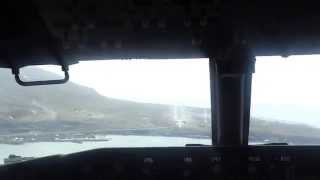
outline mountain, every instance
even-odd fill
[[[319,128],[320,128],[319,115],[319,106],[310,104],[307,107],[305,104],[301,105],[293,104],[287,103],[289,104],[275,104],[277,103],[269,104],[263,104],[257,103],[252,105],[252,107],[251,111],[253,116],[258,117],[265,119],[269,117],[280,120],[285,121],[289,123],[293,123],[298,124],[302,122],[305,124]],[[278,101],[273,101],[276,102]]]
[[[252,118],[250,122],[250,131],[249,140],[252,142],[263,142],[267,143],[274,142],[280,143],[299,144],[320,144],[320,129],[315,127],[310,126],[305,124],[296,124],[286,123],[282,121],[276,120],[267,120]]]
[[[1,83],[0,90],[0,141],[6,140],[6,136],[13,136],[35,132],[39,134],[52,133],[69,133],[67,132],[92,133],[143,134],[148,135],[205,137],[210,137],[210,109],[164,105],[134,102],[110,98],[101,95],[93,89],[70,82],[62,85],[27,87],[19,86],[14,80],[9,70],[2,69],[0,72],[0,79]],[[292,124],[281,121],[257,118],[252,118],[250,129],[250,142],[287,142],[295,144],[320,144],[320,129],[301,124]],[[31,68],[23,72],[23,78],[28,79],[32,77],[44,79],[56,79],[57,75],[41,69]]]

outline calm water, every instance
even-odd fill
[[[171,137],[149,136],[128,136],[114,135],[106,136],[112,140],[104,142],[85,142],[80,144],[76,143],[64,142],[48,142],[28,143],[21,145],[12,145],[0,144],[0,164],[3,164],[3,159],[8,157],[11,154],[28,157],[39,157],[57,154],[65,154],[87,150],[98,148],[111,147],[155,147],[178,146],[185,146],[185,144],[211,144],[211,140],[209,139],[181,138],[183,137]]]

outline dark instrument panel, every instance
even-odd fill
[[[279,1],[273,0],[264,1],[206,0],[163,0],[159,1],[145,0],[110,0],[106,1],[96,0],[66,0],[62,1],[48,0],[28,0],[24,1],[6,0],[1,7],[1,20],[4,24],[0,31],[1,44],[0,59],[0,66],[5,67],[50,64],[61,64],[57,59],[62,59],[67,64],[73,64],[80,60],[119,59],[153,59],[182,58],[204,58],[213,57],[217,59],[224,59],[225,54],[229,54],[231,48],[239,44],[247,44],[255,55],[279,55],[286,56],[300,54],[312,54],[320,52],[319,21],[320,14],[316,2],[310,1],[293,2],[288,0]]]
[[[100,149],[60,156],[61,155],[47,157],[20,163],[0,167],[0,179],[11,180],[15,180],[26,179],[30,180],[39,179],[83,179],[98,180],[107,179],[111,180],[116,179],[121,179],[125,180],[134,179],[203,179],[222,179],[226,180],[247,179],[305,179],[317,179],[320,175],[317,164],[320,160],[320,147],[307,146],[259,146],[239,147],[235,148],[231,147],[188,147],[166,148],[120,148]]]

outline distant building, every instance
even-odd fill
[[[35,159],[34,157],[25,157],[17,156],[12,154],[8,156],[9,157],[4,159],[4,163],[5,165],[10,164],[17,163],[30,160]]]

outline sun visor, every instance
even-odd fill
[[[39,13],[37,6],[30,1],[14,1],[4,1],[0,9],[0,19],[2,23],[0,31],[0,67],[9,68],[20,68],[25,66],[36,65],[54,64],[55,65],[67,65],[75,63],[75,61],[65,61],[62,53],[60,49],[61,45],[60,41],[54,37],[54,36],[49,30],[46,23]]]

